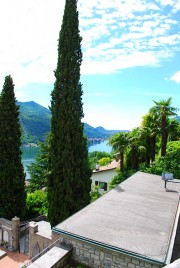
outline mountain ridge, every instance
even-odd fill
[[[49,109],[33,101],[28,101],[30,102],[18,102],[20,114],[19,117],[22,130],[22,142],[23,144],[34,143],[43,142],[45,139],[50,130],[50,125],[51,113]],[[88,124],[89,123],[84,123],[84,132],[86,135],[89,141],[96,141],[100,140],[105,139],[116,133],[121,131],[125,131],[127,132],[129,130],[107,130],[103,127],[102,126],[94,127]]]

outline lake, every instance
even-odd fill
[[[89,146],[88,149],[89,152],[97,151],[101,151],[101,152],[103,151],[109,153],[112,151],[112,147],[107,144],[108,141],[106,140],[100,143],[97,143]]]
[[[30,176],[28,172],[27,171],[27,166],[31,164],[35,159],[39,150],[39,148],[35,148],[33,147],[31,148],[22,148],[22,161],[24,168],[25,173],[26,171],[26,179],[30,179]]]
[[[27,171],[27,166],[31,164],[35,159],[39,150],[39,148],[35,148],[31,147],[32,148],[22,148],[22,161],[24,168],[25,173],[26,171],[26,178],[27,180],[30,179],[30,176],[28,172]],[[100,143],[97,143],[89,146],[88,149],[89,152],[98,151],[103,151],[109,153],[110,153],[112,149],[111,146],[107,145],[107,140],[104,141]]]

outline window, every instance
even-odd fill
[[[99,188],[105,190],[103,191],[107,191],[107,183],[105,182],[99,182]]]

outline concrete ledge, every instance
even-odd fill
[[[164,267],[165,268],[179,268],[180,266],[180,259],[177,260],[170,264]]]
[[[0,251],[0,259],[1,259],[7,255],[7,253],[5,251],[1,250]]]
[[[27,267],[32,268],[47,268],[58,267],[58,268],[62,267],[66,264],[67,258],[68,258],[71,251],[71,248],[68,248],[55,246],[46,253],[39,258],[34,262]]]

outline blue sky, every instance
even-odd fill
[[[119,0],[93,0],[89,1],[79,0],[78,4],[80,27],[82,37],[83,63],[81,67],[81,80],[83,85],[84,121],[95,127],[102,126],[108,129],[131,129],[140,125],[142,116],[148,112],[149,108],[153,106],[153,100],[158,101],[172,97],[172,106],[180,108],[180,0],[133,0],[129,1]],[[65,0],[25,0],[1,0],[0,5],[0,33],[1,37],[0,48],[0,88],[2,88],[5,76],[11,74],[14,80],[16,97],[20,101],[34,101],[46,107],[50,104],[50,94],[53,88],[54,78],[53,72],[56,68],[58,36],[61,25]]]

